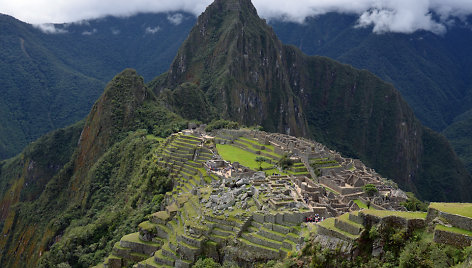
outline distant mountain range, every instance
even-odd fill
[[[185,13],[166,14],[141,14],[126,18],[109,17],[71,24],[32,26],[5,15],[0,15],[0,35],[2,46],[0,54],[0,80],[3,87],[0,93],[0,159],[11,157],[20,151],[29,143],[48,131],[70,124],[85,116],[106,83],[118,72],[128,67],[135,68],[148,81],[168,68],[178,48],[185,38],[196,19],[193,15]],[[357,68],[367,69],[389,82],[393,83],[413,109],[418,118],[427,126],[437,131],[443,131],[467,166],[472,170],[472,157],[465,148],[472,145],[470,124],[466,122],[472,108],[472,50],[472,30],[463,26],[451,27],[443,37],[422,30],[413,34],[374,34],[370,28],[355,28],[357,16],[330,13],[314,18],[310,18],[303,24],[274,21],[268,22],[284,43],[293,44],[309,55],[324,55],[352,65]]]
[[[282,44],[273,29],[260,18],[250,0],[216,0],[198,19],[197,24],[185,15],[145,15],[161,19],[155,23],[141,21],[139,16],[126,19],[111,18],[75,25],[44,26],[50,31],[67,32],[47,35],[32,27],[8,17],[2,17],[7,25],[0,28],[6,48],[2,55],[2,73],[7,73],[2,106],[11,123],[23,119],[20,130],[34,131],[36,127],[50,121],[59,125],[80,117],[79,109],[89,112],[85,119],[67,127],[45,135],[29,145],[17,156],[0,163],[0,266],[5,267],[90,267],[109,254],[115,242],[153,212],[158,211],[165,198],[164,194],[172,190],[173,182],[168,170],[159,167],[162,139],[196,121],[207,123],[215,119],[233,120],[248,126],[259,125],[269,132],[281,132],[314,139],[347,156],[358,158],[382,175],[395,181],[403,189],[415,192],[420,198],[428,200],[471,201],[472,197],[472,178],[443,136],[422,125],[401,95],[393,86],[366,70],[359,70],[326,57],[305,55],[296,47]],[[144,79],[136,70],[126,69],[114,77],[91,108],[91,96],[100,94],[99,87],[118,65],[133,63],[144,69]],[[154,43],[175,49],[166,72],[159,69],[167,54]],[[177,27],[187,32],[187,38],[178,39]],[[166,35],[159,36],[168,27],[170,32],[165,42]],[[193,29],[186,29],[185,22],[194,24]],[[117,27],[117,20],[130,27]],[[155,38],[154,42],[145,43],[146,38]],[[64,40],[73,35],[76,41]],[[52,123],[44,129],[58,127]],[[98,33],[107,31],[102,38]],[[38,116],[31,120],[30,113]]]
[[[106,83],[117,73],[128,67],[136,68],[148,81],[166,70],[196,19],[191,15],[153,14],[144,14],[129,18],[116,18],[110,17],[76,24],[43,26],[42,29],[48,29],[49,33],[5,15],[0,15],[0,149],[0,159],[8,158],[17,154],[29,143],[49,131],[72,124],[86,116],[95,100],[100,96]]]

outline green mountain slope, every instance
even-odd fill
[[[373,34],[371,28],[356,28],[357,16],[332,13],[313,18],[309,18],[303,25],[276,21],[271,22],[274,29],[283,42],[295,45],[310,55],[323,55],[352,65],[357,68],[367,69],[394,85],[401,93],[422,123],[435,130],[444,132],[456,152],[471,172],[470,157],[470,134],[464,129],[466,122],[458,123],[460,115],[472,108],[471,95],[471,63],[472,55],[469,48],[472,44],[472,33],[469,27],[457,21],[448,30],[446,34],[439,36],[428,32],[420,31],[410,34],[389,33],[383,34]],[[459,127],[464,130],[456,131]]]
[[[143,79],[132,70],[125,70],[110,82],[101,97],[95,104],[85,122],[52,133],[27,147],[24,152],[15,158],[1,162],[0,181],[0,197],[2,208],[0,221],[2,229],[0,259],[0,267],[37,267],[39,258],[47,251],[52,250],[44,256],[44,266],[49,267],[60,263],[50,263],[49,258],[59,261],[67,260],[79,267],[86,267],[101,260],[111,248],[116,240],[130,230],[128,226],[133,226],[152,210],[158,209],[162,194],[170,188],[166,171],[158,168],[153,159],[159,140],[147,132],[159,130],[166,134],[166,129],[173,129],[186,126],[186,122],[157,103],[153,93],[148,90],[144,84]],[[85,243],[87,247],[76,248]]]
[[[171,188],[167,171],[157,167],[159,138],[152,134],[165,136],[186,127],[188,120],[220,118],[232,119],[248,125],[259,124],[268,130],[290,133],[316,139],[350,156],[357,156],[386,176],[394,180],[407,189],[416,191],[423,198],[434,200],[470,200],[470,176],[456,157],[443,137],[421,125],[395,88],[366,71],[361,71],[326,58],[306,56],[294,47],[282,45],[273,32],[257,15],[256,11],[249,0],[217,0],[202,16],[179,51],[169,71],[147,85],[135,71],[127,69],[112,79],[84,122],[52,133],[32,144],[18,157],[0,163],[0,197],[1,209],[0,267],[55,267],[65,262],[75,267],[87,267],[97,263],[109,253],[115,242],[149,214],[160,209],[162,194]]]
[[[47,46],[43,45],[37,31],[30,26],[6,16],[0,16],[0,30],[1,34],[0,43],[0,69],[2,85],[0,96],[1,123],[0,128],[0,159],[10,157],[19,152],[29,142],[37,138],[48,131],[71,124],[83,118],[84,113],[77,112],[91,104],[89,89],[103,88],[104,83],[99,80],[86,76],[61,61]]]
[[[419,119],[427,126],[435,130],[439,131],[451,124],[454,118],[471,108],[470,96],[470,74],[472,66],[470,64],[472,56],[468,47],[472,46],[472,33],[468,27],[457,22],[442,36],[421,30],[411,34],[392,33],[378,34],[372,32],[372,28],[356,28],[358,17],[353,15],[330,13],[309,19],[302,25],[275,21],[271,23],[282,42],[295,45],[310,55],[323,55],[374,73],[386,81],[393,83],[412,108]]]
[[[196,89],[204,93],[205,103],[210,103],[221,117],[237,121],[246,125],[261,125],[267,130],[314,138],[348,155],[359,158],[386,176],[396,181],[401,187],[418,193],[422,199],[443,200],[451,198],[457,200],[470,200],[470,176],[443,137],[423,127],[401,96],[393,87],[366,71],[360,71],[327,58],[305,56],[296,47],[282,45],[271,28],[260,19],[250,1],[229,1],[215,1],[199,18],[197,23],[180,49],[169,71],[151,83],[156,93],[179,87],[182,83],[192,83]],[[426,171],[432,164],[445,173],[430,174]],[[190,119],[197,119],[198,112],[183,115]],[[451,162],[442,162],[442,156],[449,156]]]
[[[178,48],[193,23],[193,19],[187,14],[183,14],[180,25],[172,24],[168,18],[171,14],[142,14],[129,18],[115,18],[111,17],[74,24],[54,25],[64,33],[47,34],[32,26],[5,15],[0,15],[0,81],[2,87],[0,91],[0,153],[0,160],[16,155],[29,143],[49,131],[69,125],[85,117],[93,103],[100,95],[105,85],[115,74],[128,67],[136,68],[149,80],[167,69]]]
[[[453,123],[447,128],[443,132],[445,136],[446,136],[457,153],[461,158],[466,165],[468,170],[472,170],[472,114],[472,110],[457,117],[454,123]]]

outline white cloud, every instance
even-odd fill
[[[154,34],[160,31],[162,29],[158,26],[154,27],[147,27],[145,30],[145,34]]]
[[[177,14],[169,15],[167,16],[167,20],[171,23],[175,25],[178,25],[182,23],[184,16],[180,13],[175,13]]]
[[[43,32],[47,34],[63,34],[68,32],[67,30],[58,28],[53,24],[49,23],[46,23],[42,24],[38,24],[32,25],[37,28]]]
[[[396,32],[411,33],[419,29],[430,31],[439,34],[446,32],[446,27],[441,22],[437,22],[432,19],[432,15],[429,6],[429,0],[417,0],[413,1],[407,0],[397,0],[395,1],[384,1],[385,3],[380,2],[371,9],[362,13],[359,19],[358,26],[363,27],[373,25],[373,31],[377,33],[390,32]]]
[[[404,32],[409,33],[418,30],[426,30],[441,34],[454,18],[463,19],[468,15],[472,14],[472,0],[295,0],[291,1],[285,0],[252,0],[261,16],[267,19],[281,19],[302,23],[307,17],[314,16],[330,12],[335,12],[355,14],[359,15],[359,27],[372,26],[375,32]],[[136,0],[132,1],[124,0],[70,0],[66,1],[60,0],[0,0],[0,13],[5,13],[31,23],[62,23],[102,17],[108,15],[127,16],[141,12],[188,12],[198,16],[213,0]],[[169,16],[169,21],[177,24],[181,21],[177,15]],[[439,20],[433,19],[432,12],[439,15]]]
[[[94,28],[94,29],[90,31],[86,31],[82,32],[82,35],[87,36],[93,35],[93,34],[97,33],[97,29]]]
[[[120,30],[116,29],[111,29],[112,34],[114,35],[118,35],[122,32]]]

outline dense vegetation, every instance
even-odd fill
[[[126,18],[116,18],[112,17],[75,24],[55,25],[56,29],[68,31],[62,34],[45,34],[8,16],[0,16],[0,23],[3,50],[0,54],[1,82],[5,85],[0,102],[0,112],[3,123],[0,127],[0,160],[10,157],[21,151],[27,143],[49,131],[75,122],[85,116],[93,102],[99,95],[105,83],[125,67],[134,67],[148,80],[165,71],[171,62],[178,47],[185,38],[196,20],[192,15],[183,13],[182,20],[177,25],[168,20],[174,14],[142,14]],[[354,28],[357,18],[351,15],[332,13],[308,19],[303,25],[273,20],[269,22],[283,42],[295,45],[309,55],[324,55],[352,65],[370,70],[385,80],[394,84],[424,124],[438,131],[442,130],[454,123],[445,133],[455,150],[471,172],[470,144],[467,133],[472,131],[470,126],[461,114],[471,109],[470,72],[471,55],[468,49],[472,43],[471,31],[459,25],[450,28],[444,37],[421,31],[411,34],[374,34],[371,29]]]
[[[462,159],[469,171],[472,171],[472,119],[472,110],[456,118],[456,120],[447,128],[443,132],[450,142],[458,156]]]
[[[278,21],[272,21],[271,23],[279,37],[284,43],[295,45],[309,55],[323,55],[352,65],[357,68],[366,69],[374,73],[386,81],[393,83],[414,111],[423,124],[437,131],[442,131],[450,141],[454,149],[464,162],[470,172],[472,171],[470,149],[472,127],[464,113],[472,108],[471,65],[472,54],[468,48],[472,45],[472,33],[468,27],[458,22],[449,28],[445,35],[440,36],[422,30],[411,34],[392,33],[378,34],[373,33],[371,28],[362,28],[354,27],[357,22],[357,16],[344,14],[330,13],[320,16],[309,18],[303,25]]]
[[[170,112],[159,104],[152,93],[147,90],[142,78],[132,70],[125,70],[111,81],[85,121],[65,129],[53,132],[27,147],[21,155],[8,161],[1,162],[0,181],[0,197],[2,208],[0,222],[3,228],[1,238],[0,267],[37,266],[39,257],[42,257],[41,267],[54,267],[63,263],[68,263],[74,267],[87,267],[99,261],[111,250],[113,243],[143,220],[148,213],[159,210],[163,194],[173,187],[166,171],[157,167],[155,151],[158,147],[161,139],[151,134],[158,133],[163,136],[186,127],[187,121]]]
[[[138,69],[146,80],[150,80],[167,69],[179,46],[193,24],[195,18],[188,14],[183,14],[180,24],[174,24],[167,18],[174,14],[142,14],[128,18],[115,18],[111,17],[74,24],[55,25],[64,33],[47,34],[32,26],[5,15],[0,15],[0,81],[2,87],[0,94],[0,156],[0,160],[15,156],[29,143],[49,131],[69,125],[83,119],[88,113],[93,103],[100,95],[106,83],[116,74],[125,68],[132,67]]]
[[[53,267],[63,262],[75,267],[88,267],[101,261],[111,250],[113,246],[122,236],[135,230],[137,224],[145,220],[147,215],[160,210],[160,203],[163,198],[163,194],[172,188],[172,184],[168,176],[168,172],[158,167],[153,153],[159,142],[154,139],[146,138],[147,132],[143,130],[131,134],[126,138],[117,143],[104,154],[90,170],[90,181],[87,198],[84,204],[75,204],[82,207],[79,211],[72,203],[67,210],[54,219],[52,229],[57,233],[62,233],[62,239],[53,245],[43,257],[40,267]]]
[[[423,230],[411,234],[405,233],[404,230],[389,226],[374,226],[369,230],[364,232],[357,246],[359,251],[357,257],[350,259],[338,249],[332,250],[322,248],[320,244],[311,240],[307,243],[299,255],[287,260],[283,263],[268,265],[263,265],[260,267],[299,267],[300,265],[310,267],[362,267],[366,268],[371,267],[443,267],[450,267],[462,263],[472,257],[472,248],[460,249],[450,246],[440,245],[432,242],[432,236]],[[383,244],[381,256],[372,256],[373,246]]]
[[[242,15],[225,6],[222,0],[218,0],[191,33],[171,67],[171,71],[151,82],[148,87],[136,72],[128,69],[112,79],[84,122],[52,133],[32,144],[19,156],[0,163],[0,193],[1,207],[0,266],[10,267],[23,266],[35,267],[42,255],[40,264],[45,267],[70,264],[76,267],[85,267],[96,262],[109,251],[113,243],[147,214],[158,209],[164,192],[171,188],[166,172],[155,166],[155,151],[159,145],[159,137],[165,137],[186,127],[189,120],[209,121],[215,119],[209,126],[238,126],[228,120],[248,125],[262,125],[267,131],[278,131],[314,138],[350,156],[360,158],[383,174],[397,180],[401,186],[419,193],[420,198],[470,200],[470,178],[443,137],[421,126],[400,96],[392,87],[366,71],[359,71],[323,57],[307,57],[294,47],[283,46],[270,28],[259,18],[249,1],[243,1]],[[100,85],[111,72],[90,58],[85,57],[74,65],[71,55],[95,42],[77,42],[85,46],[69,51],[65,45],[59,57],[49,51],[62,43],[52,44],[66,35],[46,36],[26,25],[3,16],[0,21],[9,25],[13,23],[22,30],[24,43],[11,31],[0,31],[10,37],[0,39],[16,49],[2,55],[2,70],[14,79],[0,105],[0,109],[7,118],[0,128],[0,133],[18,137],[23,144],[35,137],[22,135],[22,129],[15,129],[15,119],[28,117],[26,111],[45,117],[50,124],[25,120],[22,124],[33,129],[42,127],[46,130],[77,119],[66,112],[90,106],[89,97],[99,93],[87,83]],[[61,94],[45,91],[46,98],[34,99],[52,108],[45,114],[37,108],[23,111],[8,110],[28,83],[27,89],[43,88],[46,83],[52,83],[49,88],[62,89]],[[80,25],[62,26],[78,38],[89,38]],[[25,66],[34,66],[42,71],[25,69],[25,78],[21,85],[14,71]],[[5,67],[16,55],[28,61],[9,70]],[[418,248],[429,257],[436,253],[437,249],[414,245],[411,250]],[[392,253],[397,263],[402,260],[402,252],[394,243]],[[68,89],[71,82],[79,85],[71,95]],[[202,40],[199,27],[205,27],[207,35]],[[0,141],[0,146],[8,147],[17,143]],[[25,99],[31,106],[19,104],[19,108],[38,107]],[[454,260],[455,252],[445,256],[446,261]],[[54,116],[67,118],[54,124]],[[159,58],[144,54],[141,59]],[[410,240],[396,241],[405,246]],[[59,103],[63,109],[53,110]],[[396,240],[387,235],[385,241]],[[132,53],[129,58],[141,58]],[[135,47],[133,51],[147,51]],[[58,102],[50,102],[51,95]],[[121,59],[121,54],[112,56]],[[320,259],[333,260],[325,256]]]

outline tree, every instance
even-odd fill
[[[413,193],[409,192],[407,192],[408,200],[404,202],[400,203],[409,211],[424,211],[426,212],[428,208],[428,204],[419,200]]]
[[[261,156],[257,157],[256,158],[255,160],[258,164],[259,162],[259,170],[262,170],[262,163],[265,162],[269,162],[269,160],[267,158],[263,157],[259,157]]]
[[[279,167],[281,167],[283,171],[284,170],[292,166],[293,165],[293,161],[288,154],[284,154],[280,160],[278,162]]]
[[[375,185],[371,184],[366,184],[363,188],[364,192],[370,197],[374,196],[378,191],[378,190]]]

